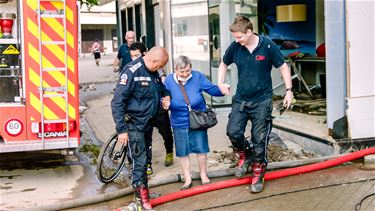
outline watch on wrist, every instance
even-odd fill
[[[293,87],[289,87],[291,88],[286,88],[286,92],[289,91],[293,92]]]

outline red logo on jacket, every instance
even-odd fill
[[[261,55],[257,55],[256,58],[257,61],[265,60],[265,56]]]

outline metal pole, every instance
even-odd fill
[[[116,32],[117,36],[117,43],[118,47],[122,45],[123,41],[122,30],[122,23],[121,16],[120,1],[118,0],[116,0],[116,17],[117,23],[116,28],[117,34]]]

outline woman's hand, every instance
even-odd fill
[[[226,95],[230,95],[231,94],[230,89],[230,85],[223,83],[219,83],[218,86],[222,94]]]

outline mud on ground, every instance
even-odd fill
[[[269,162],[277,162],[295,160],[300,160],[315,157],[313,154],[306,152],[302,150],[301,154],[298,154],[292,151],[293,150],[286,149],[281,146],[274,144],[269,144],[268,147],[268,158]],[[236,166],[239,159],[238,154],[237,154],[232,150],[231,152],[223,151],[213,151],[214,156],[215,160],[219,163],[230,164],[231,169],[232,168]]]

